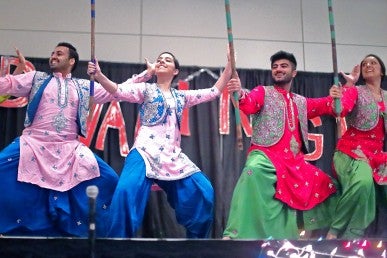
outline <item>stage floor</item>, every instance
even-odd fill
[[[275,257],[319,257],[386,257],[387,240],[368,239],[352,241],[338,240],[311,241],[309,240],[287,241],[272,240],[268,241],[260,240],[227,240],[213,239],[199,240],[177,239],[150,239],[140,238],[138,239],[97,239],[95,243],[95,257],[118,258],[212,258],[252,258]],[[88,238],[62,238],[2,237],[0,240],[0,257],[53,258],[66,258],[70,257],[75,258],[90,257],[90,247]]]

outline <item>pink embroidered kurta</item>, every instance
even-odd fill
[[[350,126],[338,142],[336,149],[355,159],[363,160],[369,163],[373,171],[373,177],[376,183],[381,184],[387,184],[387,153],[383,151],[384,139],[385,135],[384,120],[382,116],[387,111],[383,101],[377,102],[377,104],[381,114],[378,118],[377,126],[371,129],[372,130],[362,131]],[[345,87],[345,96],[342,100],[343,107],[343,115],[345,116],[355,106],[358,96],[357,87]]]
[[[60,73],[55,73],[44,91],[33,122],[30,126],[24,129],[20,138],[20,160],[18,170],[18,181],[35,184],[41,187],[61,191],[66,191],[82,182],[99,176],[100,174],[98,165],[93,153],[89,148],[79,141],[78,136],[77,114],[78,102],[78,93],[70,74],[64,79]],[[19,97],[28,97],[31,89],[35,72],[29,72],[21,75],[0,77],[0,83],[1,87],[0,94],[7,94]],[[112,96],[103,89],[100,85],[96,85],[95,92],[95,103],[103,103],[113,100]]]
[[[282,94],[286,103],[285,120],[285,129],[282,137],[279,142],[271,146],[265,147],[252,144],[248,151],[257,150],[262,151],[270,160],[276,169],[277,180],[275,197],[295,209],[304,210],[309,210],[326,199],[330,195],[336,191],[331,179],[320,169],[305,161],[304,156],[301,150],[302,142],[301,132],[299,129],[299,123],[297,106],[291,99],[292,94],[279,87],[274,87],[278,92]],[[240,109],[247,114],[254,114],[260,111],[264,104],[265,88],[258,86],[240,101]],[[332,104],[332,98],[328,97],[324,98],[306,98],[308,118],[312,118],[320,115],[327,114],[333,115]]]
[[[132,148],[136,148],[143,158],[146,165],[146,176],[150,178],[165,180],[176,180],[184,178],[201,170],[182,152],[181,146],[181,135],[176,114],[176,101],[172,95],[163,95],[163,99],[168,103],[168,109],[166,119],[162,122],[152,126],[141,125],[138,132],[135,142]],[[143,83],[134,84],[126,82],[119,85],[119,89],[115,95],[118,100],[141,104],[144,100],[144,93],[149,84]],[[219,96],[221,92],[215,87],[205,89],[180,91],[179,94],[184,94],[186,102],[184,107],[188,108],[201,103],[213,100]]]

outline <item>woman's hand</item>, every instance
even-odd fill
[[[345,74],[345,73],[341,71],[340,73],[344,78],[346,81],[346,85],[350,86],[355,85],[355,84],[358,80],[360,76],[360,65],[355,65],[350,74]]]
[[[145,58],[144,57],[147,68],[147,75],[149,76],[153,76],[155,72],[155,70],[156,62],[152,63],[147,59],[149,58]]]
[[[329,95],[333,98],[342,98],[342,87],[340,87],[336,85],[332,85],[332,86],[329,91]]]

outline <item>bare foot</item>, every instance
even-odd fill
[[[228,236],[225,236],[221,239],[224,240],[230,240],[232,239]]]

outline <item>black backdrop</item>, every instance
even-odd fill
[[[190,109],[190,126],[191,136],[182,136],[182,147],[184,151],[209,177],[214,187],[216,195],[216,204],[211,238],[220,238],[226,223],[232,193],[245,161],[246,153],[250,139],[244,135],[244,150],[240,151],[236,149],[235,118],[233,112],[230,112],[230,135],[220,135],[219,130],[219,100],[199,105]],[[184,228],[177,224],[174,216],[174,212],[167,203],[165,194],[161,191],[153,191],[149,200],[140,236],[156,238],[185,237]],[[326,96],[333,81],[333,75],[329,73],[303,72],[299,71],[293,85],[293,91],[307,97],[319,97]],[[22,133],[25,113],[25,108],[0,108],[0,150]],[[310,122],[310,133],[324,134],[324,149],[322,157],[313,163],[331,175],[331,161],[336,139],[336,124],[333,117],[321,117],[323,126],[313,127]],[[95,138],[89,147],[107,162],[120,174],[124,159],[120,154],[119,149],[118,130],[109,130],[106,137],[104,151],[95,150]],[[134,74],[139,73],[145,69],[145,65],[137,64],[100,62],[101,69],[109,78],[116,82],[122,82]],[[243,86],[250,89],[260,84],[265,85],[271,85],[271,72],[267,70],[249,69],[237,69]],[[135,125],[137,117],[137,105],[129,103],[120,103],[124,117],[129,146],[133,145]],[[189,82],[190,89],[195,89],[211,87],[215,83],[215,79],[207,73],[201,73]],[[48,60],[39,58],[28,58],[34,65],[36,70],[48,71]],[[184,67],[180,69],[179,79],[185,79],[198,72],[199,67]],[[82,78],[88,78],[86,72],[87,62],[81,61],[73,75]],[[212,68],[211,72],[219,74],[220,69]],[[103,108],[103,115],[109,105],[105,104]],[[310,146],[312,151],[315,146]]]

